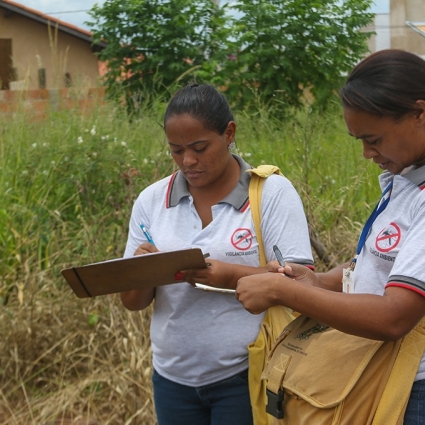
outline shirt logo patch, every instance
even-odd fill
[[[231,241],[232,245],[237,249],[243,251],[250,249],[252,245],[253,236],[250,230],[246,228],[239,228],[235,230],[236,231],[232,234]]]
[[[401,237],[401,231],[399,227],[396,223],[392,222],[387,226],[378,234],[376,238],[375,245],[376,249],[381,252],[388,252],[392,250],[399,244]]]

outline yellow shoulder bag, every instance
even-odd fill
[[[287,324],[291,322],[294,318],[291,310],[283,306],[276,306],[268,309],[261,324],[260,331],[256,340],[248,346],[248,355],[249,367],[248,374],[250,397],[253,414],[254,425],[268,425],[271,421],[271,416],[267,415],[266,410],[267,397],[266,396],[266,385],[265,381],[261,380],[261,375],[265,366],[269,353],[275,341],[281,333]],[[260,265],[264,267],[267,263],[264,251],[261,229],[261,201],[262,189],[265,179],[273,174],[277,174],[282,175],[278,167],[271,165],[263,165],[246,171],[251,173],[251,179],[249,187],[249,195],[251,211],[260,253]]]

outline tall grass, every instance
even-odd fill
[[[116,295],[82,300],[76,298],[61,276],[60,269],[122,256],[127,236],[127,225],[134,199],[143,188],[173,171],[174,166],[168,153],[161,125],[164,106],[158,103],[131,122],[120,109],[111,104],[97,108],[85,116],[76,111],[53,112],[43,121],[24,113],[0,116],[0,185],[2,196],[0,208],[0,396],[0,422],[4,424],[155,424],[150,382],[151,360],[149,337],[150,310],[134,313],[125,311]],[[348,138],[341,112],[337,110],[321,116],[303,110],[284,123],[271,119],[265,110],[237,115],[237,151],[251,164],[271,163],[279,166],[284,174],[292,181],[302,197],[309,222],[334,257],[341,261],[348,260],[355,250],[357,233],[379,195],[376,177],[379,171],[362,159],[360,142]],[[318,270],[326,266],[317,261]]]

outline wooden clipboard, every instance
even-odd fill
[[[164,252],[157,252],[129,258],[122,258],[60,270],[62,274],[78,298],[84,298],[121,292],[149,287],[153,287],[181,282],[174,279],[175,274],[181,270],[206,267],[206,261],[200,248],[192,248],[183,250]]]

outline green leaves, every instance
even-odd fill
[[[242,93],[251,90],[254,86],[265,102],[273,103],[277,101],[284,105],[300,106],[304,92],[308,88],[314,96],[324,102],[332,96],[333,91],[341,85],[343,76],[367,50],[366,41],[369,34],[360,31],[373,17],[365,11],[370,5],[370,1],[306,0],[251,0],[238,2],[233,8],[242,16],[236,29],[237,60],[232,67],[232,72],[239,74],[241,80],[245,82],[245,87],[238,87]],[[243,104],[249,100],[249,94],[244,94],[239,101]]]
[[[221,16],[223,12],[210,0],[109,0],[101,7],[95,6],[90,13],[93,21],[89,24],[92,28],[95,40],[107,40],[108,46],[99,55],[100,60],[108,62],[109,70],[105,77],[105,83],[110,88],[120,86],[126,93],[127,97],[137,94],[141,100],[156,92],[162,93],[179,78],[184,83],[194,77],[188,72],[191,68],[201,65],[214,46],[213,28],[218,25],[213,15]]]
[[[304,103],[306,90],[319,105],[325,105],[342,83],[343,77],[367,51],[367,40],[370,34],[362,30],[374,17],[367,12],[373,0],[243,0],[218,8],[212,0],[107,0],[102,7],[95,6],[90,14],[94,21],[90,23],[95,41],[104,40],[109,44],[99,55],[100,59],[108,62],[109,70],[105,77],[105,83],[110,89],[121,90],[128,99],[136,95],[139,101],[148,100],[154,94],[169,94],[177,83],[182,85],[193,79],[225,87],[227,96],[234,107],[245,108],[268,105],[271,109],[282,110],[289,106],[299,106]]]

